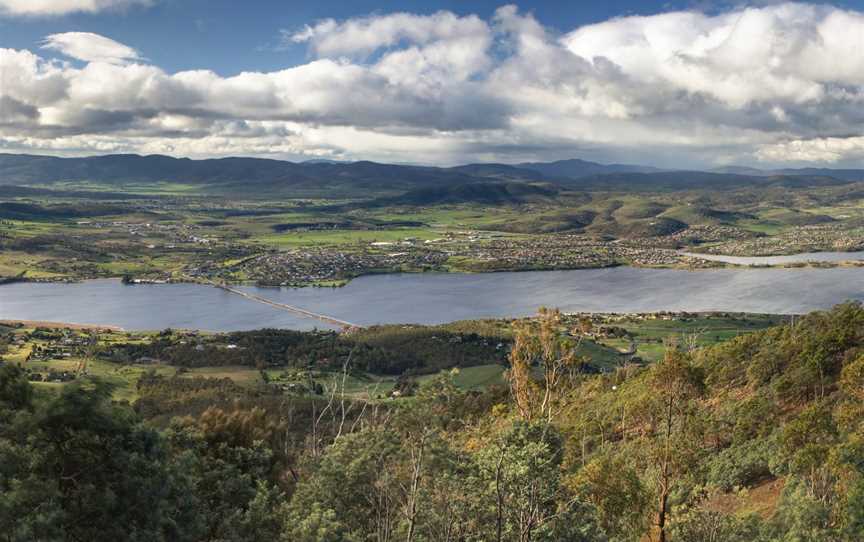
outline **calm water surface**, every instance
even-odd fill
[[[632,312],[667,310],[706,311],[711,310],[780,313],[798,313],[824,308],[849,299],[864,300],[864,268],[806,269],[727,269],[692,271],[620,267],[611,269],[477,274],[412,274],[380,275],[358,278],[342,288],[279,289],[244,287],[257,295],[363,325],[379,323],[440,323],[463,319],[528,315],[542,305],[558,307],[566,311]],[[74,284],[20,283],[0,286],[0,318],[117,325],[127,329],[194,328],[218,331],[275,327],[303,329],[326,326],[320,322],[300,317],[209,286],[187,284],[123,286],[118,280],[100,280]]]
[[[762,257],[751,257],[707,254],[684,252],[682,254],[709,260],[729,263],[739,265],[759,266],[803,263],[826,262],[857,261],[864,260],[864,251],[857,251],[855,252],[820,252],[802,253],[791,255],[768,256]]]

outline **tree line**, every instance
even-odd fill
[[[708,348],[692,348],[687,340],[669,344],[664,359],[648,367],[630,366],[599,376],[583,370],[586,361],[575,354],[579,340],[562,333],[561,314],[552,309],[514,325],[506,385],[473,392],[460,391],[446,372],[420,387],[412,398],[365,401],[348,394],[335,382],[322,397],[285,396],[238,386],[230,381],[145,375],[139,384],[139,399],[134,405],[112,402],[110,386],[96,379],[83,379],[52,394],[30,385],[19,366],[0,366],[0,540],[373,541],[626,541],[718,542],[855,541],[864,538],[864,308],[852,302]]]

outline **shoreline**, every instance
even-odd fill
[[[677,264],[659,265],[644,265],[618,262],[605,265],[578,267],[535,267],[488,269],[489,270],[453,269],[434,271],[424,270],[418,271],[394,270],[390,272],[377,271],[359,274],[350,278],[318,283],[282,285],[260,284],[248,281],[226,282],[227,286],[283,289],[296,289],[315,288],[338,289],[345,287],[356,279],[368,276],[381,275],[412,274],[422,275],[431,273],[450,274],[484,274],[608,269],[618,267],[630,267],[636,269],[677,270],[695,272],[723,269],[757,270],[764,269],[823,269],[864,267],[864,259],[838,260],[812,260],[768,264],[764,263],[738,263],[726,261],[719,258],[752,258],[793,257],[811,253],[804,253],[770,256],[736,256],[704,254],[713,258],[703,258],[701,253],[680,253],[686,257],[700,261],[703,265],[682,262]],[[122,281],[123,276],[107,277],[66,277],[29,279],[26,276],[20,279],[6,282],[0,280],[0,287],[8,285],[27,283],[60,284],[77,284],[99,280]],[[178,284],[196,284],[214,287],[214,283],[204,279],[193,278],[189,279],[149,280],[143,279],[139,282],[124,283],[127,287]]]
[[[806,312],[794,313],[775,313],[717,310],[682,311],[678,310],[660,310],[656,311],[629,311],[625,312],[607,311],[562,311],[562,315],[568,318],[589,317],[612,318],[636,318],[646,320],[664,320],[690,317],[735,316],[773,317],[781,319],[790,319],[806,314]],[[12,319],[0,319],[0,326],[14,327],[83,330],[137,333],[149,333],[161,331],[158,329],[126,329],[116,325],[96,324],[86,324],[66,322]],[[461,319],[441,323],[419,324],[389,323],[376,324],[369,327],[388,326],[403,326],[408,325],[433,328],[463,322],[476,322],[489,321],[505,323],[534,318],[534,314],[529,315],[489,318]],[[262,327],[248,330],[210,330],[203,328],[170,328],[178,331],[195,332],[214,335],[234,333],[236,331],[253,331],[267,328]],[[328,331],[339,332],[335,330],[318,329],[317,332]],[[291,330],[293,328],[276,328]],[[314,332],[310,330],[302,332]]]
[[[62,322],[35,320],[7,319],[0,319],[0,325],[12,327],[20,326],[21,327],[36,328],[41,327],[55,329],[65,329],[88,330],[100,331],[107,330],[119,332],[126,331],[121,327],[116,325],[106,324],[87,324],[67,322]]]

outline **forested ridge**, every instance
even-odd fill
[[[413,325],[374,326],[343,335],[333,331],[297,331],[281,329],[266,329],[228,333],[203,337],[197,336],[192,340],[179,340],[171,330],[164,330],[152,341],[145,343],[119,343],[101,348],[99,356],[115,363],[131,362],[142,357],[156,359],[178,367],[249,366],[261,369],[268,367],[305,367],[311,365],[329,369],[340,368],[350,354],[352,369],[386,375],[399,375],[407,371],[427,373],[454,366],[468,366],[504,362],[508,338],[480,321],[428,327]]]
[[[598,375],[585,371],[573,338],[562,333],[559,313],[543,310],[536,319],[514,323],[507,384],[479,391],[460,391],[447,373],[420,386],[412,398],[363,400],[341,393],[337,380],[321,396],[281,394],[269,387],[243,388],[227,379],[185,378],[147,374],[139,382],[139,399],[133,404],[112,402],[110,386],[96,379],[81,379],[52,394],[29,384],[22,369],[10,363],[0,367],[0,540],[261,541],[607,541],[741,542],[855,541],[864,539],[864,307],[852,302],[706,348],[693,348],[684,340],[669,344],[664,360],[647,366],[631,365]]]

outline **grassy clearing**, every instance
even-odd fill
[[[345,393],[350,397],[366,399],[373,399],[387,396],[393,391],[396,381],[395,377],[390,377],[367,374],[353,374],[348,376],[344,379]],[[341,373],[320,373],[314,380],[323,386],[325,394],[330,393],[334,386],[342,386],[343,381]]]
[[[655,361],[661,358],[665,351],[665,341],[672,340],[681,343],[692,342],[697,346],[708,346],[723,342],[742,334],[757,331],[786,322],[786,317],[771,315],[744,314],[725,317],[695,317],[690,319],[625,321],[614,323],[629,332],[635,338],[637,345],[636,355],[647,361]],[[605,338],[599,341],[605,347],[620,351],[627,351],[630,345],[629,339]]]
[[[181,374],[185,377],[227,378],[228,378],[241,385],[246,386],[253,386],[262,382],[260,372],[255,368],[243,366],[227,366],[225,367],[209,367],[191,368],[187,371]]]
[[[40,186],[47,189],[94,192],[120,192],[137,195],[200,195],[205,193],[203,185],[180,183],[161,182],[151,183],[126,183],[116,185],[83,181],[61,182]],[[33,185],[38,187],[41,185]]]
[[[620,365],[624,360],[615,347],[611,347],[605,343],[600,343],[589,340],[585,340],[580,343],[577,353],[580,357],[595,366],[606,369],[610,369]],[[625,345],[621,350],[627,349]]]
[[[422,240],[435,239],[442,234],[431,229],[421,228],[398,228],[396,229],[374,230],[335,230],[285,233],[278,234],[274,233],[257,237],[255,241],[268,245],[284,248],[326,245],[348,245],[360,242],[395,242],[411,238]]]
[[[454,383],[459,389],[473,390],[485,388],[491,385],[505,384],[504,375],[505,367],[496,364],[484,365],[462,368],[454,377]]]
[[[474,205],[446,206],[413,208],[389,208],[379,211],[368,212],[368,218],[386,221],[410,220],[423,222],[433,227],[481,229],[486,226],[504,218],[514,218],[522,214],[513,208],[489,207],[483,207]]]
[[[88,375],[98,378],[114,386],[113,396],[114,400],[132,402],[138,398],[137,385],[138,380],[142,375],[151,370],[163,375],[169,376],[176,373],[176,368],[164,365],[117,364],[99,360],[89,360],[86,365]],[[56,371],[75,371],[79,363],[79,359],[67,359],[41,362],[28,362],[25,366],[33,371],[46,373],[51,370]],[[53,382],[34,382],[34,385],[54,390],[60,389],[64,384]]]
[[[776,235],[784,231],[785,227],[776,223],[748,221],[742,221],[736,225],[743,229],[755,233],[759,233],[771,236],[772,235]]]
[[[62,277],[62,274],[37,269],[37,264],[45,258],[42,257],[18,251],[2,251],[0,254],[0,276],[14,276],[26,271],[26,277],[35,279],[42,278],[51,278]]]

